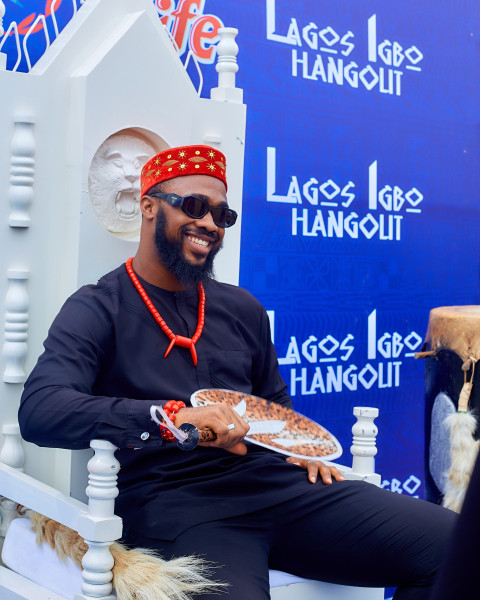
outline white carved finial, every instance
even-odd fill
[[[24,369],[24,362],[27,354],[28,344],[28,334],[29,300],[27,290],[27,281],[29,277],[29,270],[9,269],[8,274],[9,284],[5,301],[5,325],[3,351],[5,359],[5,369],[2,380],[7,383],[24,383],[26,376]]]
[[[24,468],[25,455],[21,439],[19,425],[15,423],[3,425],[2,430],[4,439],[0,454],[0,462],[18,470],[19,471],[23,472]]]
[[[3,19],[5,12],[5,7],[4,3],[0,0],[0,36],[3,36],[5,32],[4,30],[3,23]],[[6,70],[6,58],[7,58],[6,54],[0,52],[0,70]]]
[[[89,514],[96,517],[110,516],[114,514],[114,502],[119,492],[116,483],[120,465],[114,454],[117,448],[109,442],[104,440],[92,440],[90,446],[94,449],[95,453],[88,463],[89,477],[88,485],[86,492],[89,499]]]
[[[211,99],[226,102],[243,103],[243,90],[235,87],[236,74],[238,70],[237,58],[238,50],[238,46],[235,40],[238,30],[234,28],[220,28],[218,31],[221,39],[217,46],[217,60],[216,69],[219,75],[218,80],[218,87],[211,89]]]
[[[87,530],[91,527],[91,523],[86,521],[79,529],[80,535],[84,536],[88,549],[82,560],[82,595],[75,595],[75,600],[88,600],[92,598],[102,598],[102,600],[117,600],[113,594],[112,577],[113,558],[109,549],[114,540],[121,535],[121,518],[114,516],[114,501],[118,494],[118,489],[116,485],[120,465],[114,454],[117,448],[108,441],[100,440],[92,440],[90,444],[96,454],[88,461],[89,483],[86,492],[89,498],[88,507],[88,517],[104,519],[110,517],[111,521],[110,525],[111,539],[106,533],[107,541],[91,541],[83,531],[83,527]]]
[[[15,127],[11,145],[11,159],[9,197],[11,208],[11,213],[9,219],[9,223],[10,227],[19,227],[24,228],[30,226],[30,218],[28,212],[34,196],[33,188],[35,169],[35,140],[33,132],[34,118],[30,115],[16,115],[14,119]]]
[[[373,420],[378,416],[379,412],[378,408],[362,407],[354,407],[353,414],[357,417],[357,421],[352,428],[353,438],[353,443],[350,450],[353,456],[352,472],[364,475],[375,473],[375,462],[374,458],[377,453],[376,441],[376,437],[378,430]]]

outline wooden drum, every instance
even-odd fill
[[[425,483],[427,500],[440,503],[449,485],[449,471],[452,479],[452,463],[451,452],[453,429],[457,420],[470,418],[471,427],[462,433],[467,443],[464,456],[460,456],[463,465],[466,453],[468,462],[471,453],[474,462],[479,430],[477,417],[480,412],[480,364],[476,364],[480,357],[480,306],[452,306],[431,309],[423,352],[417,354],[416,358],[425,358],[425,417],[426,439],[425,451],[426,457],[425,465],[426,477]],[[467,406],[473,417],[467,413]]]

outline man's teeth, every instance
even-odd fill
[[[192,236],[188,236],[191,241],[201,246],[206,247],[208,246],[209,242]]]

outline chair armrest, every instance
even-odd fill
[[[0,463],[0,491],[1,495],[59,522],[72,529],[77,530],[79,515],[87,511],[87,505],[67,496],[55,489],[11,467]]]
[[[110,545],[122,535],[122,520],[114,514],[114,501],[119,492],[116,483],[120,466],[114,455],[116,447],[109,442],[101,440],[92,440],[90,445],[95,453],[88,463],[89,477],[89,484],[87,488],[88,505],[70,497],[47,485],[40,482],[16,469],[0,463],[0,494],[66,526],[75,531],[85,540],[88,549],[82,560],[82,593],[75,596],[76,600],[86,600],[100,596],[104,600],[114,600],[111,583],[113,559],[109,550]]]
[[[329,461],[323,461],[327,465],[336,467],[344,476],[348,480],[360,480],[369,482],[379,486],[381,483],[381,476],[375,472],[375,457],[377,453],[376,438],[378,431],[377,427],[374,423],[374,419],[378,417],[379,412],[377,408],[365,407],[354,407],[353,413],[357,417],[357,421],[352,428],[353,438],[353,442],[350,450],[353,456],[352,468]]]
[[[114,500],[118,493],[116,482],[119,465],[113,454],[116,448],[108,442],[93,439],[91,446],[96,452],[88,464],[90,474],[87,492],[89,499],[88,505],[68,496],[49,486],[7,465],[0,463],[0,493],[7,498],[23,505],[76,531],[84,538],[91,541],[100,542],[112,541],[122,536],[122,520],[114,514]]]
[[[353,468],[330,461],[321,461],[325,464],[329,466],[336,467],[342,474],[346,480],[358,480],[365,481],[369,483],[373,483],[375,485],[380,486],[381,482],[381,476],[376,473],[358,473],[353,470]]]

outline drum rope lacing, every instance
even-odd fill
[[[463,364],[462,369],[464,372],[464,383],[461,390],[458,403],[458,408],[457,412],[466,413],[468,412],[468,406],[472,389],[475,370],[475,366],[477,361],[471,354]],[[472,372],[471,376],[470,381],[467,381],[467,372],[471,366]]]

